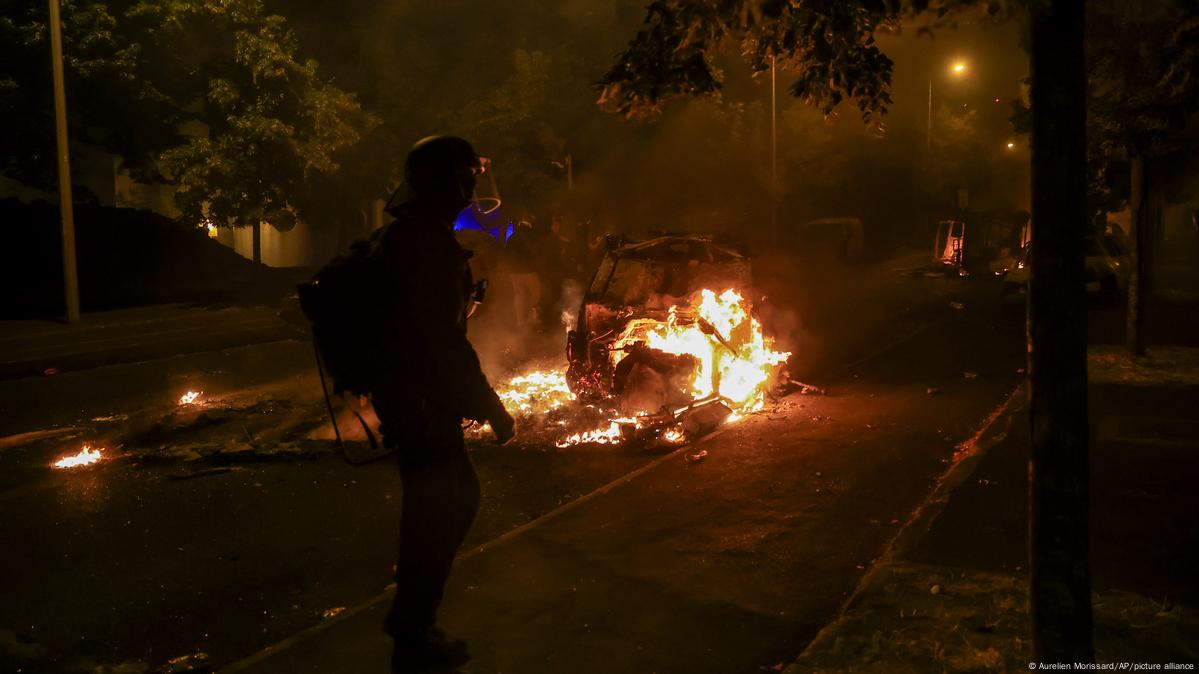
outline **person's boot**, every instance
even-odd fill
[[[391,671],[395,674],[416,674],[422,672],[429,672],[451,670],[469,661],[470,657],[466,643],[461,640],[451,637],[439,628],[433,627],[420,634],[396,636],[391,662]]]

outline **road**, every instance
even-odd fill
[[[873,314],[857,304],[823,322],[822,361],[798,370],[829,390],[830,396],[794,396],[678,454],[666,456],[613,447],[473,446],[485,500],[444,608],[445,624],[471,641],[477,659],[466,671],[752,671],[792,659],[837,610],[860,576],[925,497],[962,443],[1017,384],[1023,359],[1022,324],[1002,317],[990,281],[891,277]],[[0,449],[0,538],[8,551],[0,585],[0,665],[23,662],[24,671],[93,671],[98,664],[161,667],[173,658],[204,653],[196,662],[215,668],[235,663],[318,623],[328,629],[254,665],[252,671],[383,671],[373,608],[342,620],[339,609],[368,605],[389,583],[398,513],[398,477],[390,460],[350,467],[323,442],[306,439],[322,413],[306,344],[275,343],[0,384],[5,435],[68,426],[85,431]],[[88,442],[120,439],[127,444],[108,448],[111,461],[70,473],[46,468],[53,458]],[[179,408],[174,401],[185,390],[204,390],[208,408]],[[709,453],[699,462],[685,460],[700,449]],[[486,545],[528,523],[517,535]]]

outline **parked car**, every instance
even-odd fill
[[[609,350],[631,321],[639,319],[666,320],[671,307],[685,303],[689,296],[703,289],[737,288],[744,290],[750,288],[751,274],[749,259],[734,247],[715,242],[711,237],[688,235],[684,236],[663,236],[633,244],[614,238],[585,292],[575,323],[567,338],[568,383],[579,398],[595,400],[612,396],[616,385],[616,374]]]
[[[807,257],[824,255],[848,263],[862,262],[864,251],[864,242],[863,225],[860,219],[851,217],[831,217],[812,220],[797,228],[793,235],[794,243],[802,257]]]
[[[1087,237],[1084,241],[1086,291],[1088,295],[1104,302],[1115,302],[1123,291],[1127,290],[1129,263],[1123,251],[1117,252],[1113,249],[1113,242],[1097,237]],[[1026,298],[1029,275],[1029,256],[1031,244],[1025,246],[1016,260],[1015,266],[1007,271],[1003,276],[1001,295],[1004,304],[1014,304],[1023,302]]]

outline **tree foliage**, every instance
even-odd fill
[[[1088,36],[1088,133],[1092,170],[1092,200],[1106,210],[1117,210],[1129,198],[1128,163],[1133,156],[1151,159],[1160,164],[1178,160],[1180,154],[1189,154],[1195,143],[1185,132],[1199,104],[1199,7],[1188,0],[1170,0],[1147,4],[1116,0],[1106,0],[1090,5]]]
[[[69,133],[75,143],[97,146],[123,156],[128,167],[142,176],[152,172],[149,160],[158,151],[180,141],[174,125],[181,118],[171,101],[140,76],[141,48],[123,32],[118,17],[108,3],[66,0],[62,2],[65,74],[68,93]],[[0,170],[9,177],[41,188],[55,185],[55,127],[49,39],[45,3],[28,0],[7,0],[0,3],[0,114],[6,122],[6,132],[0,135],[0,148],[4,158]]]
[[[114,152],[139,179],[164,181],[176,186],[176,201],[186,221],[242,226],[281,216],[282,211],[302,212],[313,182],[328,181],[377,122],[354,97],[320,74],[317,62],[300,58],[297,40],[283,17],[267,13],[259,0],[115,0],[104,2],[63,1],[64,39],[72,138]],[[19,40],[5,47],[24,59],[6,59],[0,71],[1,103],[8,110],[49,98],[49,53],[41,2],[7,15],[0,25],[0,33]],[[44,186],[53,182],[45,155],[52,146],[52,107],[40,107],[16,122],[28,138],[8,138],[6,173]]]
[[[874,34],[891,26],[899,17],[900,3],[880,1],[854,2],[801,1],[789,2],[655,0],[648,7],[644,25],[600,82],[600,103],[631,117],[657,112],[664,101],[675,96],[712,96],[719,92],[723,78],[713,56],[733,48],[738,49],[754,72],[768,71],[776,60],[797,78],[790,85],[791,93],[828,114],[845,99],[854,102],[866,122],[886,112],[891,100],[889,92],[893,63],[876,44]]]
[[[565,149],[565,141],[550,122],[555,94],[553,83],[555,65],[551,56],[542,51],[513,50],[511,74],[495,87],[458,108],[446,111],[448,126],[480,140],[482,149],[493,159],[503,183],[501,189],[523,195],[544,194],[554,189],[556,183],[563,183],[550,161],[561,159]]]

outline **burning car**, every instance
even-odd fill
[[[716,401],[734,413],[761,408],[767,389],[789,354],[774,350],[772,340],[765,337],[746,294],[751,286],[751,263],[742,252],[703,236],[664,236],[645,241],[611,246],[586,290],[574,327],[567,337],[567,384],[581,401],[612,403],[621,413],[635,418],[690,409]]]

